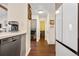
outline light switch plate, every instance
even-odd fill
[[[73,28],[72,24],[69,24],[69,31],[72,31],[72,26]]]

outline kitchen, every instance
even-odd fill
[[[27,19],[27,13],[28,15],[27,10],[27,6],[29,5],[22,3],[21,4],[15,3],[11,4],[13,3],[6,4],[8,3],[1,3],[0,6],[0,21],[1,19],[0,24],[0,56],[21,56],[19,55],[23,56],[27,54],[26,52],[30,49],[30,42],[29,42],[26,44],[26,40],[27,42],[26,38],[30,38],[27,36],[28,31],[27,33],[27,22],[29,22]],[[26,45],[28,48],[26,50]]]

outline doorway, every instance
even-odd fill
[[[45,38],[45,21],[43,20],[41,21],[40,22],[40,39],[44,40]]]
[[[32,19],[31,22],[31,41],[36,41],[36,27],[37,23],[36,25],[36,19]]]

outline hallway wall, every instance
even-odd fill
[[[49,13],[46,20],[46,25],[45,32],[46,30],[45,36],[47,37],[45,37],[49,45],[50,44],[55,44],[55,23],[53,27],[50,26],[50,20],[55,20],[55,14],[53,15],[49,15]],[[51,16],[51,18],[49,17]]]
[[[21,3],[22,4],[16,3],[9,3],[8,6],[8,21],[18,21],[19,23],[19,30],[22,31],[26,31],[27,27],[26,29],[27,25],[27,19],[28,21],[27,16],[27,4]]]
[[[60,44],[61,43],[56,42],[56,56],[78,56],[72,52]]]
[[[60,13],[56,14],[56,22],[57,20],[56,26],[57,24],[56,29],[56,55],[59,56],[59,55],[64,56],[62,55],[67,56],[76,56],[76,55],[78,51],[78,44],[77,46],[78,42],[78,29],[77,31],[78,27],[78,4],[76,3],[66,3],[61,6],[60,7],[58,10],[60,11],[58,12]],[[74,50],[75,52],[76,53],[73,52]]]
[[[31,31],[31,21],[29,19],[27,22],[28,27],[27,25],[27,27],[26,40],[26,55],[28,55],[31,49],[31,33],[30,35]]]

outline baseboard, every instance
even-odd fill
[[[29,53],[31,49],[31,48],[29,48],[26,54],[27,57]]]

